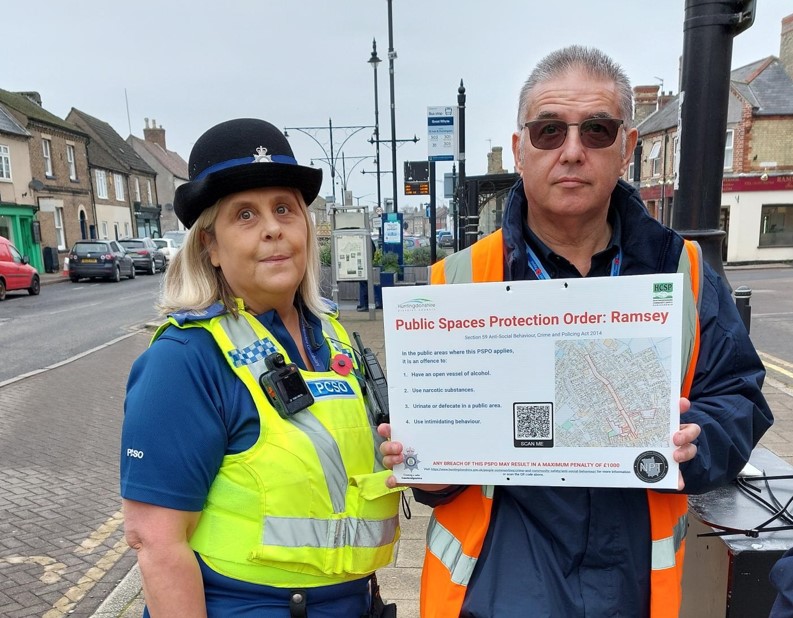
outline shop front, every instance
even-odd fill
[[[158,238],[162,236],[160,220],[161,206],[153,206],[145,207],[141,206],[136,202],[134,205],[135,227],[137,237],[145,237]]]
[[[41,236],[39,222],[35,220],[34,206],[30,205],[9,204],[0,202],[0,235],[8,239],[18,250],[24,256],[28,257],[31,265],[43,273],[43,261],[41,249]]]

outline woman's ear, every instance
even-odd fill
[[[209,255],[211,263],[215,267],[219,267],[219,262],[217,257],[213,235],[205,230],[200,230],[200,239],[202,247],[206,250]]]

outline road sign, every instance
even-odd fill
[[[405,182],[404,185],[405,195],[409,196],[414,195],[430,195],[429,182],[412,182]]]
[[[428,161],[453,161],[455,157],[456,133],[456,124],[457,108],[452,106],[430,106],[428,110]]]

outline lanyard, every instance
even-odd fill
[[[540,281],[541,280],[550,279],[550,277],[545,269],[540,262],[537,256],[527,242],[526,246],[528,255],[528,265]],[[617,254],[612,260],[610,276],[619,276],[622,254],[621,247]]]

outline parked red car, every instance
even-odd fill
[[[14,245],[6,238],[0,236],[0,301],[5,299],[7,291],[22,290],[27,290],[30,295],[38,295],[40,291],[40,278],[38,272],[34,267],[29,265],[29,257],[21,255]]]

